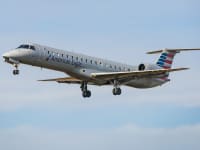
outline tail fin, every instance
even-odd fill
[[[176,54],[176,52],[164,51],[163,51],[160,56],[156,64],[161,67],[165,69],[170,69],[172,65],[174,58],[174,57]]]
[[[200,50],[200,48],[194,48],[190,49],[163,49],[155,51],[148,52],[147,54],[154,54],[161,53],[161,55],[158,60],[156,64],[161,67],[165,69],[170,69],[172,66],[172,62],[173,64],[174,57],[176,54],[181,52],[184,51]]]
[[[159,66],[165,69],[170,69],[172,66],[172,62],[173,64],[174,57],[176,54],[181,52],[182,51],[200,50],[200,48],[194,48],[192,49],[166,49],[154,51],[149,52],[146,54],[154,54],[161,53],[161,55],[156,63]],[[169,78],[169,73],[166,73],[163,77],[159,78],[164,81],[169,81],[168,76]]]

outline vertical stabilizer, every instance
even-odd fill
[[[199,51],[200,49],[200,48],[194,48],[186,49],[188,48],[183,49],[185,48],[182,48],[178,49],[162,49],[154,51],[151,51],[146,54],[156,54],[161,53],[161,54],[157,62],[155,63],[159,66],[164,69],[171,69],[175,55],[178,53],[186,51]],[[169,73],[168,73],[162,77],[160,78],[165,81],[170,80],[168,79]]]
[[[174,59],[174,55],[175,56],[177,52],[171,51],[173,52],[165,50],[164,50],[161,54],[157,62],[156,63],[157,65],[165,69],[169,69],[173,66],[172,65]]]

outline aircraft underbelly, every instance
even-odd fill
[[[162,82],[159,80],[152,78],[144,78],[142,79],[132,80],[126,85],[136,88],[150,88],[158,86],[160,86],[165,83],[163,82]]]

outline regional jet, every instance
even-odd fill
[[[58,49],[53,48],[32,43],[19,45],[21,46],[8,52],[3,54],[3,57],[6,62],[14,66],[13,74],[18,76],[19,72],[19,64],[25,64],[45,68],[57,71],[63,72],[68,75],[65,76],[67,77],[50,79],[40,80],[38,81],[54,81],[60,83],[79,84],[82,92],[82,96],[85,98],[91,97],[91,92],[88,88],[88,85],[98,85],[96,86],[112,85],[113,89],[112,91],[113,95],[119,95],[123,92],[120,87],[123,85],[131,87],[144,89],[145,88],[151,88],[155,87],[160,86],[170,81],[169,77],[169,73],[189,69],[187,68],[177,68],[171,69],[174,57],[178,53],[185,51],[196,50],[200,50],[200,48],[186,49],[164,49],[148,52],[148,54],[156,54],[160,53],[160,56],[155,64],[146,64],[142,63],[136,66],[129,65],[108,60],[76,53],[69,51],[65,51]]]

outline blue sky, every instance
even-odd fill
[[[0,103],[0,149],[8,150],[43,149],[51,150],[56,149],[70,149],[75,150],[80,149],[107,149],[111,150],[126,149],[152,150],[167,149],[191,149],[196,150],[200,148],[200,98],[199,94],[200,86],[199,52],[180,53],[175,57],[174,67],[190,67],[190,70],[171,74],[172,81],[164,86],[153,89],[143,90],[123,87],[123,95],[118,97],[111,96],[112,87],[101,87],[89,86],[93,93],[92,98],[88,100],[82,99],[79,86],[53,83],[40,83],[35,80],[49,78],[62,77],[66,75],[58,72],[22,65],[20,68],[21,74],[15,78],[12,74],[12,66],[0,61],[1,82],[0,87],[1,94]],[[199,0],[176,0],[160,1],[156,0],[148,1],[142,0],[138,1],[130,0],[103,0],[99,1],[85,0],[72,0],[42,1],[9,0],[0,2],[0,42],[0,50],[1,54],[27,41],[33,42],[53,47],[105,58],[125,63],[136,65],[142,62],[156,62],[158,55],[146,55],[146,51],[164,48],[188,48],[199,47],[200,23]]]

